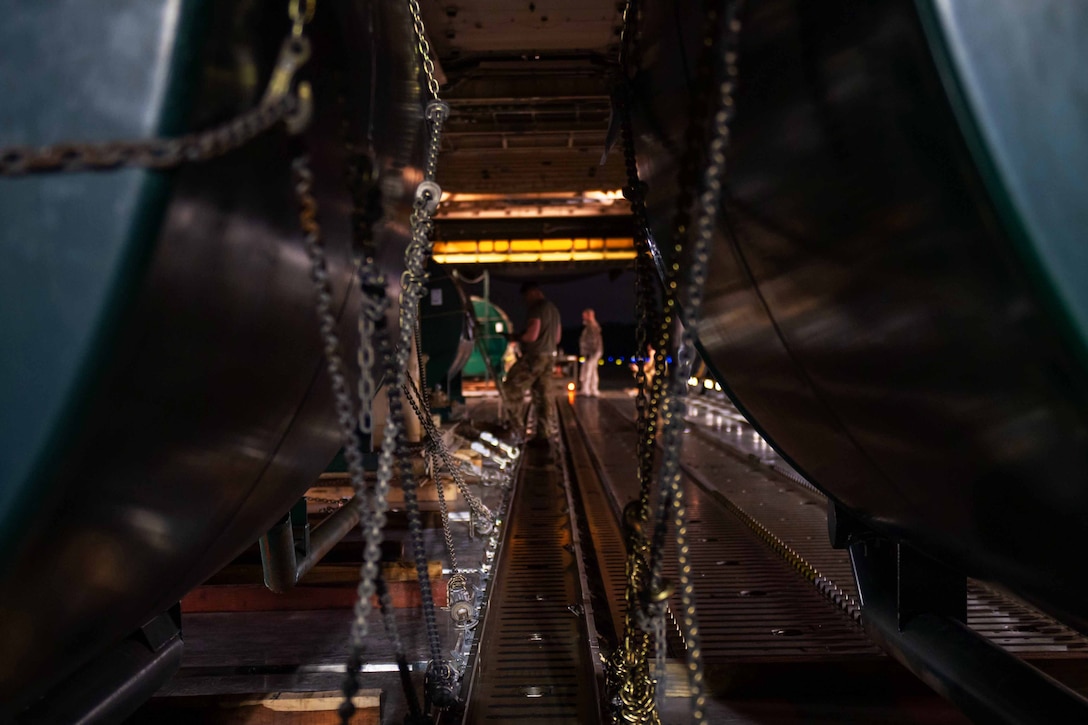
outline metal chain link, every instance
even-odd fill
[[[429,421],[420,406],[426,406],[426,400],[417,401],[412,394],[412,390],[416,389],[416,395],[420,396],[418,391],[409,375],[408,380],[413,383],[411,389],[406,385],[403,389],[404,394],[428,435],[428,444],[426,448],[426,456],[431,476],[436,488],[436,495],[439,505],[443,535],[447,552],[450,562],[450,568],[453,576],[459,576],[455,547],[449,522],[449,516],[448,507],[446,503],[444,487],[438,475],[438,454],[436,448],[436,437],[432,432],[433,424],[428,428]],[[417,351],[419,348],[418,327],[416,331]]]
[[[319,513],[324,514],[329,514],[338,510],[348,503],[350,499],[346,498],[337,498],[339,499],[329,498],[313,497],[308,495],[303,497],[307,504],[312,504],[320,506]]]
[[[449,522],[449,513],[443,485],[438,476],[438,459],[440,457],[477,521],[481,516],[491,529],[494,525],[494,516],[481,501],[470,492],[460,472],[460,466],[456,465],[433,421],[426,372],[426,362],[423,352],[421,326],[418,318],[413,333],[419,380],[418,387],[412,377],[407,376],[412,389],[406,386],[404,392],[414,412],[426,431],[428,439],[428,459],[435,485],[444,539],[453,577],[459,577],[454,543]],[[428,148],[426,178],[433,179],[439,149],[436,144]],[[470,522],[470,534],[475,524]]]
[[[433,215],[441,199],[441,189],[434,180],[441,141],[442,126],[449,114],[449,106],[437,99],[437,81],[429,85],[434,100],[427,103],[425,113],[428,129],[423,181],[417,186],[410,221],[411,238],[405,253],[405,270],[402,275],[397,340],[392,353],[383,358],[387,364],[385,371],[389,409],[381,459],[405,448],[404,410],[401,397],[407,382],[407,370],[426,277],[425,267],[432,248]],[[409,523],[409,537],[413,549],[431,658],[425,680],[428,701],[440,707],[447,707],[456,701],[455,682],[457,673],[444,659],[436,622],[434,601],[430,585],[415,478],[409,457],[400,455],[401,481]],[[425,69],[432,66],[417,2],[410,0],[420,59]]]
[[[357,361],[360,371],[357,389],[359,404],[359,431],[365,435],[373,432],[372,406],[377,390],[374,371],[377,366],[377,358],[374,343],[378,336],[378,327],[384,320],[388,306],[385,277],[377,270],[373,237],[373,224],[381,217],[381,196],[374,159],[356,145],[346,141],[345,146],[347,154],[346,185],[352,198],[352,233],[358,269],[361,298],[358,322],[359,342]]]
[[[373,582],[377,573],[377,562],[380,551],[370,546],[371,538],[379,542],[388,506],[387,500],[395,459],[400,463],[400,479],[409,521],[409,529],[420,586],[422,605],[432,662],[427,674],[427,699],[441,706],[451,704],[454,698],[452,670],[443,660],[427,566],[415,477],[408,454],[402,396],[411,347],[411,338],[418,316],[418,301],[421,296],[425,262],[430,253],[431,215],[439,202],[441,190],[433,180],[440,140],[441,126],[448,114],[448,106],[440,102],[428,103],[429,141],[426,151],[425,178],[418,188],[411,218],[411,240],[405,252],[405,271],[402,277],[397,340],[379,330],[385,313],[378,316],[376,307],[360,321],[361,347],[359,354],[362,376],[359,386],[360,402],[360,427],[370,427],[369,406],[375,392],[374,380],[366,374],[373,366],[365,363],[380,362],[387,386],[388,412],[384,428],[373,500],[373,518],[367,525],[368,542],[351,631],[351,652],[343,691],[345,698],[340,711],[342,722],[346,725],[354,711],[350,701],[357,688],[354,675],[360,664],[360,655],[365,637]],[[364,310],[369,286],[373,293],[386,287],[368,250],[360,277],[364,290]],[[417,4],[411,1],[416,35],[425,44],[419,48],[424,67],[433,70]],[[365,340],[379,341],[377,354],[367,349]],[[402,666],[402,679],[408,689],[410,679]],[[429,88],[436,99],[438,87],[435,81]],[[357,207],[354,221],[357,226],[362,222]],[[413,709],[411,716],[417,719],[421,714]]]
[[[423,405],[421,392],[413,380],[409,377],[410,388],[406,386],[405,391],[410,404],[424,428],[436,453],[441,457],[444,466],[451,476],[456,486],[475,515],[489,522],[493,523],[496,517],[482,501],[470,491],[462,475],[461,468],[455,461],[441,438],[441,434],[435,426]]]
[[[645,527],[650,515],[650,498],[654,468],[657,412],[660,386],[656,385],[648,392],[644,363],[636,367],[637,444],[639,495],[624,511],[624,532],[627,552],[624,623],[621,641],[609,659],[606,671],[606,688],[612,722],[647,723],[658,725],[660,719],[655,700],[655,683],[648,666],[651,633],[640,624],[644,591],[647,586],[649,542],[645,534]],[[629,71],[638,67],[638,6],[633,0],[625,7],[621,45],[620,70],[622,74],[616,96],[620,121],[627,181],[624,194],[630,203],[634,220],[634,241],[638,255],[636,261],[637,357],[645,361],[649,355],[649,335],[657,315],[656,281],[648,236],[649,225],[645,202],[645,184],[639,179],[635,152],[631,113],[631,85]]]
[[[431,473],[432,479],[436,487],[436,496],[439,504],[440,516],[445,544],[450,564],[451,576],[460,576],[456,555],[456,550],[449,521],[449,512],[445,497],[444,487],[438,475],[438,458],[432,446],[428,446],[428,462]]]
[[[426,372],[426,361],[423,352],[421,326],[418,318],[413,333],[419,384],[409,375],[407,379],[412,388],[404,387],[405,395],[428,436],[428,458],[436,488],[444,539],[454,575],[457,576],[456,554],[449,522],[449,514],[443,486],[438,476],[438,458],[440,458],[453,479],[456,486],[477,520],[481,517],[493,528],[494,516],[481,501],[470,492],[460,472],[460,467],[454,461],[433,421]],[[427,157],[436,161],[438,149]],[[470,522],[470,535],[474,524]]]
[[[647,398],[645,374],[639,369],[636,405],[638,410],[640,498],[625,511],[628,535],[628,601],[623,644],[611,660],[615,670],[610,676],[614,718],[634,722],[659,722],[645,661],[651,632],[657,644],[657,688],[662,688],[665,607],[672,588],[663,578],[664,547],[670,513],[675,532],[681,594],[683,634],[687,647],[693,721],[705,722],[705,689],[687,534],[687,518],[679,472],[683,397],[687,391],[682,359],[667,376],[666,355],[672,340],[672,327],[683,298],[682,318],[685,322],[678,359],[694,349],[694,328],[699,318],[711,244],[720,198],[736,76],[737,18],[738,2],[731,4],[723,24],[712,2],[706,13],[706,37],[698,71],[698,88],[709,87],[717,77],[719,106],[712,121],[709,145],[706,141],[704,94],[694,96],[686,138],[680,187],[673,226],[673,261],[665,271],[663,307],[658,321],[652,321],[655,299],[645,203],[645,189],[638,177],[630,110],[631,94],[627,63],[637,50],[637,7],[632,0],[625,11],[621,53],[625,77],[619,95],[628,186],[625,190],[636,224],[635,238],[640,254],[636,285],[639,310],[639,354],[647,353],[645,332],[655,323],[658,330],[653,384]],[[650,484],[654,471],[657,416],[662,415],[663,454],[660,469],[657,514],[648,572],[645,559],[646,543],[642,531],[649,518]],[[698,220],[682,296],[679,287],[680,258],[689,223],[688,212],[694,200],[690,189],[699,183]],[[704,149],[709,149],[708,160],[697,179]],[[724,58],[724,70],[714,67],[715,57]],[[631,627],[634,619],[642,633]]]
[[[419,382],[419,386],[416,391],[422,391],[421,400],[425,409],[430,415],[430,396],[428,388],[426,370],[426,362],[424,354],[422,350],[422,340],[421,325],[418,319],[417,324],[414,330],[414,341]]]
[[[371,223],[380,216],[381,199],[373,159],[347,143],[348,162],[346,182],[353,201],[352,228],[361,300],[358,319],[359,345],[356,355],[360,370],[358,386],[358,428],[361,434],[373,433],[372,406],[376,391],[374,371],[379,360],[385,360],[392,355],[385,327],[386,312],[389,306],[384,275],[380,273],[375,258]],[[392,458],[383,448],[378,463],[369,509],[369,516],[361,520],[364,540],[364,552],[349,638],[349,655],[342,691],[345,697],[340,712],[342,722],[347,723],[354,712],[351,699],[358,686],[355,677],[362,660],[362,652],[367,634],[372,595],[377,594],[386,631],[391,638],[401,680],[411,716],[419,716],[421,711],[398,630],[391,598],[380,572],[381,547],[388,508],[388,496],[393,476]]]
[[[355,710],[350,700],[359,687],[354,677],[360,665],[374,583],[377,577],[381,535],[388,507],[387,496],[394,472],[394,460],[399,462],[401,484],[408,516],[409,530],[420,587],[425,624],[432,661],[427,673],[427,699],[440,706],[451,705],[455,698],[453,687],[454,672],[443,659],[430,585],[415,478],[410,457],[406,453],[407,445],[402,396],[425,273],[424,266],[430,251],[431,217],[440,199],[441,191],[433,179],[440,142],[441,125],[448,115],[448,106],[440,102],[430,102],[426,114],[429,125],[429,142],[426,150],[425,179],[417,188],[411,219],[411,239],[405,253],[405,270],[402,276],[397,339],[379,329],[384,317],[373,306],[367,320],[360,319],[361,332],[369,334],[363,340],[377,339],[379,344],[376,356],[387,384],[388,412],[384,428],[373,499],[372,518],[366,525],[367,543],[351,631],[348,667],[342,690],[345,697],[340,709],[341,721],[347,724]],[[366,297],[368,285],[373,291],[384,290],[384,281],[378,273],[371,254],[366,254],[360,277]],[[360,380],[360,426],[370,423],[362,410],[368,408],[374,392],[373,380],[368,380]],[[361,363],[372,361],[364,343],[359,353]],[[402,669],[402,679],[408,689],[411,680]],[[419,717],[420,713],[413,710],[412,717]],[[421,23],[417,16],[417,34]]]
[[[403,409],[400,398],[406,383],[406,373],[411,353],[419,301],[422,296],[425,279],[425,263],[430,253],[431,215],[436,207],[440,191],[436,195],[437,184],[427,178],[418,186],[410,224],[412,237],[405,255],[406,269],[402,276],[399,325],[399,340],[396,349],[396,370],[388,370],[390,409],[392,419],[395,398],[397,415],[402,423]],[[428,668],[427,691],[429,698],[440,706],[452,704],[454,698],[452,671],[444,660],[435,620],[433,596],[430,587],[415,480],[410,462],[401,458],[401,479],[409,521],[409,531],[420,585],[425,623],[432,657]],[[437,135],[440,124],[431,122],[431,135]],[[404,436],[403,425],[397,434],[401,440]]]
[[[692,721],[702,723],[706,720],[706,696],[700,637],[695,605],[693,577],[688,538],[687,517],[680,468],[680,457],[684,424],[683,413],[687,371],[683,356],[694,356],[695,332],[700,318],[710,253],[722,196],[722,185],[734,106],[733,94],[738,73],[736,65],[740,27],[738,12],[743,0],[734,0],[722,19],[712,5],[706,13],[708,42],[704,43],[705,55],[699,64],[707,69],[699,74],[709,76],[699,88],[717,87],[716,104],[709,131],[709,144],[698,144],[697,157],[704,160],[698,180],[697,216],[694,237],[688,241],[689,257],[683,297],[670,295],[669,311],[682,313],[683,323],[677,363],[669,376],[662,412],[662,456],[659,475],[660,488],[650,564],[650,600],[664,590],[663,571],[669,513],[674,529],[682,612],[682,629],[686,646],[692,706]],[[687,206],[677,208],[672,266],[666,288],[675,290],[683,239],[687,237]],[[662,341],[667,343],[668,331],[663,328]],[[677,310],[682,298],[682,310]]]
[[[0,147],[0,176],[19,176],[48,173],[100,172],[126,168],[165,170],[189,163],[204,162],[220,157],[245,145],[283,122],[291,133],[298,133],[308,124],[312,110],[310,86],[306,83],[295,84],[295,75],[310,57],[310,42],[301,31],[312,12],[293,22],[298,30],[285,40],[264,96],[256,107],[225,123],[208,130],[170,139],[125,140],[101,142],[64,142],[40,147],[20,146]]]
[[[389,506],[388,497],[394,475],[394,458],[409,461],[404,437],[403,412],[398,396],[390,394],[389,399],[389,412],[384,429],[382,448],[379,456],[372,500],[372,518],[364,524],[365,532],[364,560],[358,588],[350,639],[351,651],[348,671],[353,680],[361,660],[361,653],[366,636],[371,594],[377,592],[386,628],[392,637],[402,684],[407,697],[411,717],[418,718],[422,715],[408,667],[406,655],[396,631],[396,622],[391,601],[380,574],[381,544]],[[376,324],[373,339],[377,341],[377,358],[382,364],[383,373],[388,379],[398,362],[384,324],[388,300],[385,294],[384,277],[377,272],[374,258],[367,257],[360,273],[360,280],[372,279],[381,282],[373,313]],[[408,475],[411,476],[411,465],[408,461]],[[370,402],[360,400],[361,406]]]
[[[23,146],[0,148],[0,176],[17,176],[47,173],[67,173],[115,170],[121,168],[169,169],[183,164],[210,160],[241,147],[286,119],[294,107],[296,99],[292,96],[285,96],[267,104],[263,104],[227,123],[210,130],[173,139],[152,139],[144,141],[121,141],[97,143],[65,143],[35,148]]]
[[[353,241],[355,245],[361,301],[358,320],[360,338],[357,359],[360,369],[358,388],[358,428],[361,434],[372,433],[372,406],[376,391],[374,372],[379,357],[384,360],[391,354],[384,323],[389,302],[386,293],[386,281],[375,263],[371,222],[379,216],[381,199],[372,159],[366,158],[349,144],[347,184],[353,199]],[[342,722],[347,723],[354,711],[350,701],[357,688],[355,676],[361,664],[363,646],[367,634],[372,595],[377,594],[385,629],[391,640],[410,714],[416,718],[422,713],[408,665],[407,656],[400,638],[391,597],[380,573],[381,546],[388,508],[388,495],[393,475],[391,459],[384,455],[379,457],[378,468],[367,517],[361,520],[364,538],[364,553],[349,639],[349,658],[342,690],[345,696],[341,709]],[[360,162],[365,158],[369,162],[364,170]]]
[[[306,237],[306,249],[311,262],[311,276],[315,289],[319,322],[327,368],[332,384],[338,420],[344,440],[344,452],[364,534],[364,563],[350,636],[350,650],[346,672],[342,687],[345,698],[339,709],[342,722],[347,723],[355,712],[352,699],[359,688],[356,675],[361,665],[362,646],[367,634],[371,595],[378,592],[384,622],[399,663],[408,664],[393,614],[390,596],[381,582],[379,566],[382,531],[384,527],[388,481],[383,491],[376,485],[372,505],[368,505],[360,435],[357,426],[358,419],[340,351],[340,340],[335,328],[336,320],[332,312],[332,288],[320,226],[317,219],[317,203],[312,191],[313,177],[307,156],[299,156],[292,164],[296,195],[300,206],[300,224]],[[407,692],[409,702],[418,701],[413,692]]]
[[[377,389],[373,374],[377,361],[374,341],[378,336],[378,326],[384,319],[388,303],[385,294],[385,278],[373,269],[374,262],[372,258],[367,258],[360,270],[361,303],[358,324],[360,339],[357,357],[360,373],[357,389],[359,403],[358,426],[361,433],[370,435],[373,431],[373,402],[377,393]]]
[[[408,0],[409,9],[413,19],[413,27],[417,44],[417,50],[426,79],[426,83],[432,99],[439,100],[439,85],[435,75],[435,68],[431,53],[431,49],[426,36],[426,32],[418,0]],[[433,169],[431,169],[428,178],[433,178]]]

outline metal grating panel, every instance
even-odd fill
[[[787,467],[729,403],[704,399],[691,403],[688,418],[693,434],[685,439],[684,467],[706,490],[718,492],[737,508],[766,526],[837,586],[856,604],[857,590],[847,552],[830,548],[826,535],[826,497],[802,479],[795,485],[792,476],[800,476]],[[967,609],[969,626],[995,643],[1031,662],[1061,659],[1088,659],[1088,640],[1073,630],[1029,606],[997,592],[978,581],[969,579]],[[620,401],[612,401],[623,411],[634,406]],[[773,465],[774,473],[766,471],[767,464]]]

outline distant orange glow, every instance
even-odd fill
[[[575,383],[570,381],[567,385],[567,390],[572,392],[575,391]]]

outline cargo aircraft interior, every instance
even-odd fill
[[[0,724],[467,725],[1088,724],[1088,1],[1076,0],[12,0],[0,28]]]

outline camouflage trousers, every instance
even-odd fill
[[[557,430],[554,407],[551,403],[551,383],[556,356],[550,354],[531,356],[522,356],[508,372],[503,383],[503,396],[507,404],[506,417],[516,429],[523,424],[525,412],[525,394],[527,390],[531,392],[532,403],[537,415],[537,437],[546,437],[549,431]]]

